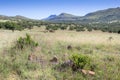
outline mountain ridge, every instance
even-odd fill
[[[0,15],[0,20],[33,20],[31,19],[20,15],[12,16]]]
[[[87,14],[83,16],[76,16],[71,14],[65,13],[61,13],[61,14],[56,16],[52,18],[47,19],[46,17],[46,21],[55,22],[69,22],[69,21],[73,22],[88,23],[92,23],[90,22],[94,23],[92,22],[96,23],[103,22],[108,22],[106,23],[114,21],[120,21],[120,7],[116,7],[118,8],[110,8],[102,10],[100,10],[93,12]],[[61,15],[63,16],[60,16]]]
[[[102,10],[100,10],[93,12],[87,14],[83,16],[77,16],[72,14],[66,13],[62,13],[58,15],[54,14],[55,15],[50,15],[50,16],[41,20],[41,21],[54,22],[66,22],[81,23],[107,23],[116,22],[120,22],[120,7],[116,7],[118,8],[110,8]],[[0,15],[0,20],[39,20],[37,19],[33,19],[22,16],[21,15],[11,16]]]

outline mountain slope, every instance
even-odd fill
[[[98,22],[107,22],[116,21],[120,21],[120,8],[119,7],[117,8],[111,8],[104,10],[97,11],[92,13],[90,13],[84,16],[85,19],[92,20]]]
[[[54,18],[58,16],[56,15],[51,15],[47,18],[41,20],[49,20]]]
[[[75,20],[79,17],[71,14],[66,13],[62,13],[60,14],[55,16],[51,18],[50,17],[52,16],[50,16],[44,20],[48,21],[62,21],[69,20],[67,21]]]
[[[92,13],[90,13],[84,16],[88,18],[94,18],[92,19],[96,18],[100,18],[103,17],[103,18],[108,16],[112,17],[110,16],[115,16],[120,15],[120,8],[119,7],[117,8],[111,8],[104,10],[97,11]]]
[[[120,21],[120,7],[116,7],[118,8],[111,8],[103,10],[100,10],[95,12],[89,13],[84,16],[80,17],[81,16],[76,16],[69,14],[65,13],[61,13],[61,14],[50,19],[46,19],[47,21],[58,22],[63,22],[61,21],[67,22],[71,21],[72,22],[87,23],[91,23],[96,22],[94,23],[98,22],[96,23],[103,22],[107,22],[105,23],[111,22]]]
[[[23,16],[18,15],[14,16],[10,16],[0,15],[0,20],[29,20],[31,19]]]

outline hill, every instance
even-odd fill
[[[46,21],[48,21],[52,22],[50,21],[55,22],[67,22],[72,21],[70,22],[84,23],[99,23],[103,22],[107,23],[112,22],[119,22],[120,20],[120,13],[119,15],[120,11],[120,7],[116,7],[118,8],[111,8],[103,10],[96,11],[96,12],[89,13],[84,16],[80,17],[82,16],[76,16],[71,14],[65,13],[61,13],[60,15],[56,16],[53,17],[48,19],[46,17]]]
[[[14,16],[10,16],[0,15],[0,20],[16,20],[14,21],[19,20],[32,20],[32,19],[22,16],[18,15]]]
[[[120,11],[120,8],[118,7],[116,8],[111,8],[103,10],[98,11],[91,13],[88,14],[84,16],[85,19],[92,20],[96,22],[107,22],[116,21],[120,21],[120,13],[119,15]]]
[[[42,21],[55,22],[66,22],[81,23],[109,23],[116,22],[120,22],[120,7],[116,7],[118,8],[111,8],[103,10],[97,10],[99,11],[89,13],[84,16],[78,16],[67,13],[62,13],[58,15],[50,15],[49,17],[42,19]],[[0,15],[0,20],[15,20],[13,21],[20,20],[33,20],[35,19],[31,19],[23,16],[18,15],[14,16],[10,16]]]
[[[54,16],[50,15],[49,17],[44,19],[44,20],[49,21],[57,22],[58,21],[72,21],[77,19],[79,17],[71,14],[65,13],[61,13],[61,14]],[[52,16],[52,17],[51,18],[51,16]]]

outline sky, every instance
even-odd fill
[[[120,0],[0,0],[0,15],[5,15],[10,16],[21,15],[29,18],[36,19],[40,19],[48,17],[50,15],[55,15],[53,14],[59,15],[61,13],[67,13],[79,16],[84,16],[85,14],[99,10],[101,10],[109,8],[113,8],[120,7]]]

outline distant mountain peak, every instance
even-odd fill
[[[17,17],[24,17],[20,15],[16,15],[15,17],[19,16]]]
[[[71,18],[76,17],[74,15],[66,13],[62,13],[58,15],[53,14],[55,15],[51,15],[47,18],[41,20],[49,20],[58,19],[67,18]]]
[[[57,17],[57,15],[53,14],[48,17],[41,20],[50,20]]]
[[[67,13],[62,13],[58,15],[60,16],[67,15],[72,15]]]
[[[110,8],[102,10],[97,10],[99,11],[89,13],[84,16],[77,16],[70,14],[66,13],[62,13],[49,19],[46,18],[47,21],[56,22],[70,22],[85,23],[100,23],[101,22],[106,23],[104,22],[109,23],[110,22],[119,21],[120,23],[120,7],[115,7],[117,8]]]
[[[55,15],[51,15],[47,18],[53,18],[57,16],[58,15],[53,14]]]
[[[66,13],[62,13],[57,16],[59,17],[76,17],[74,15]]]

